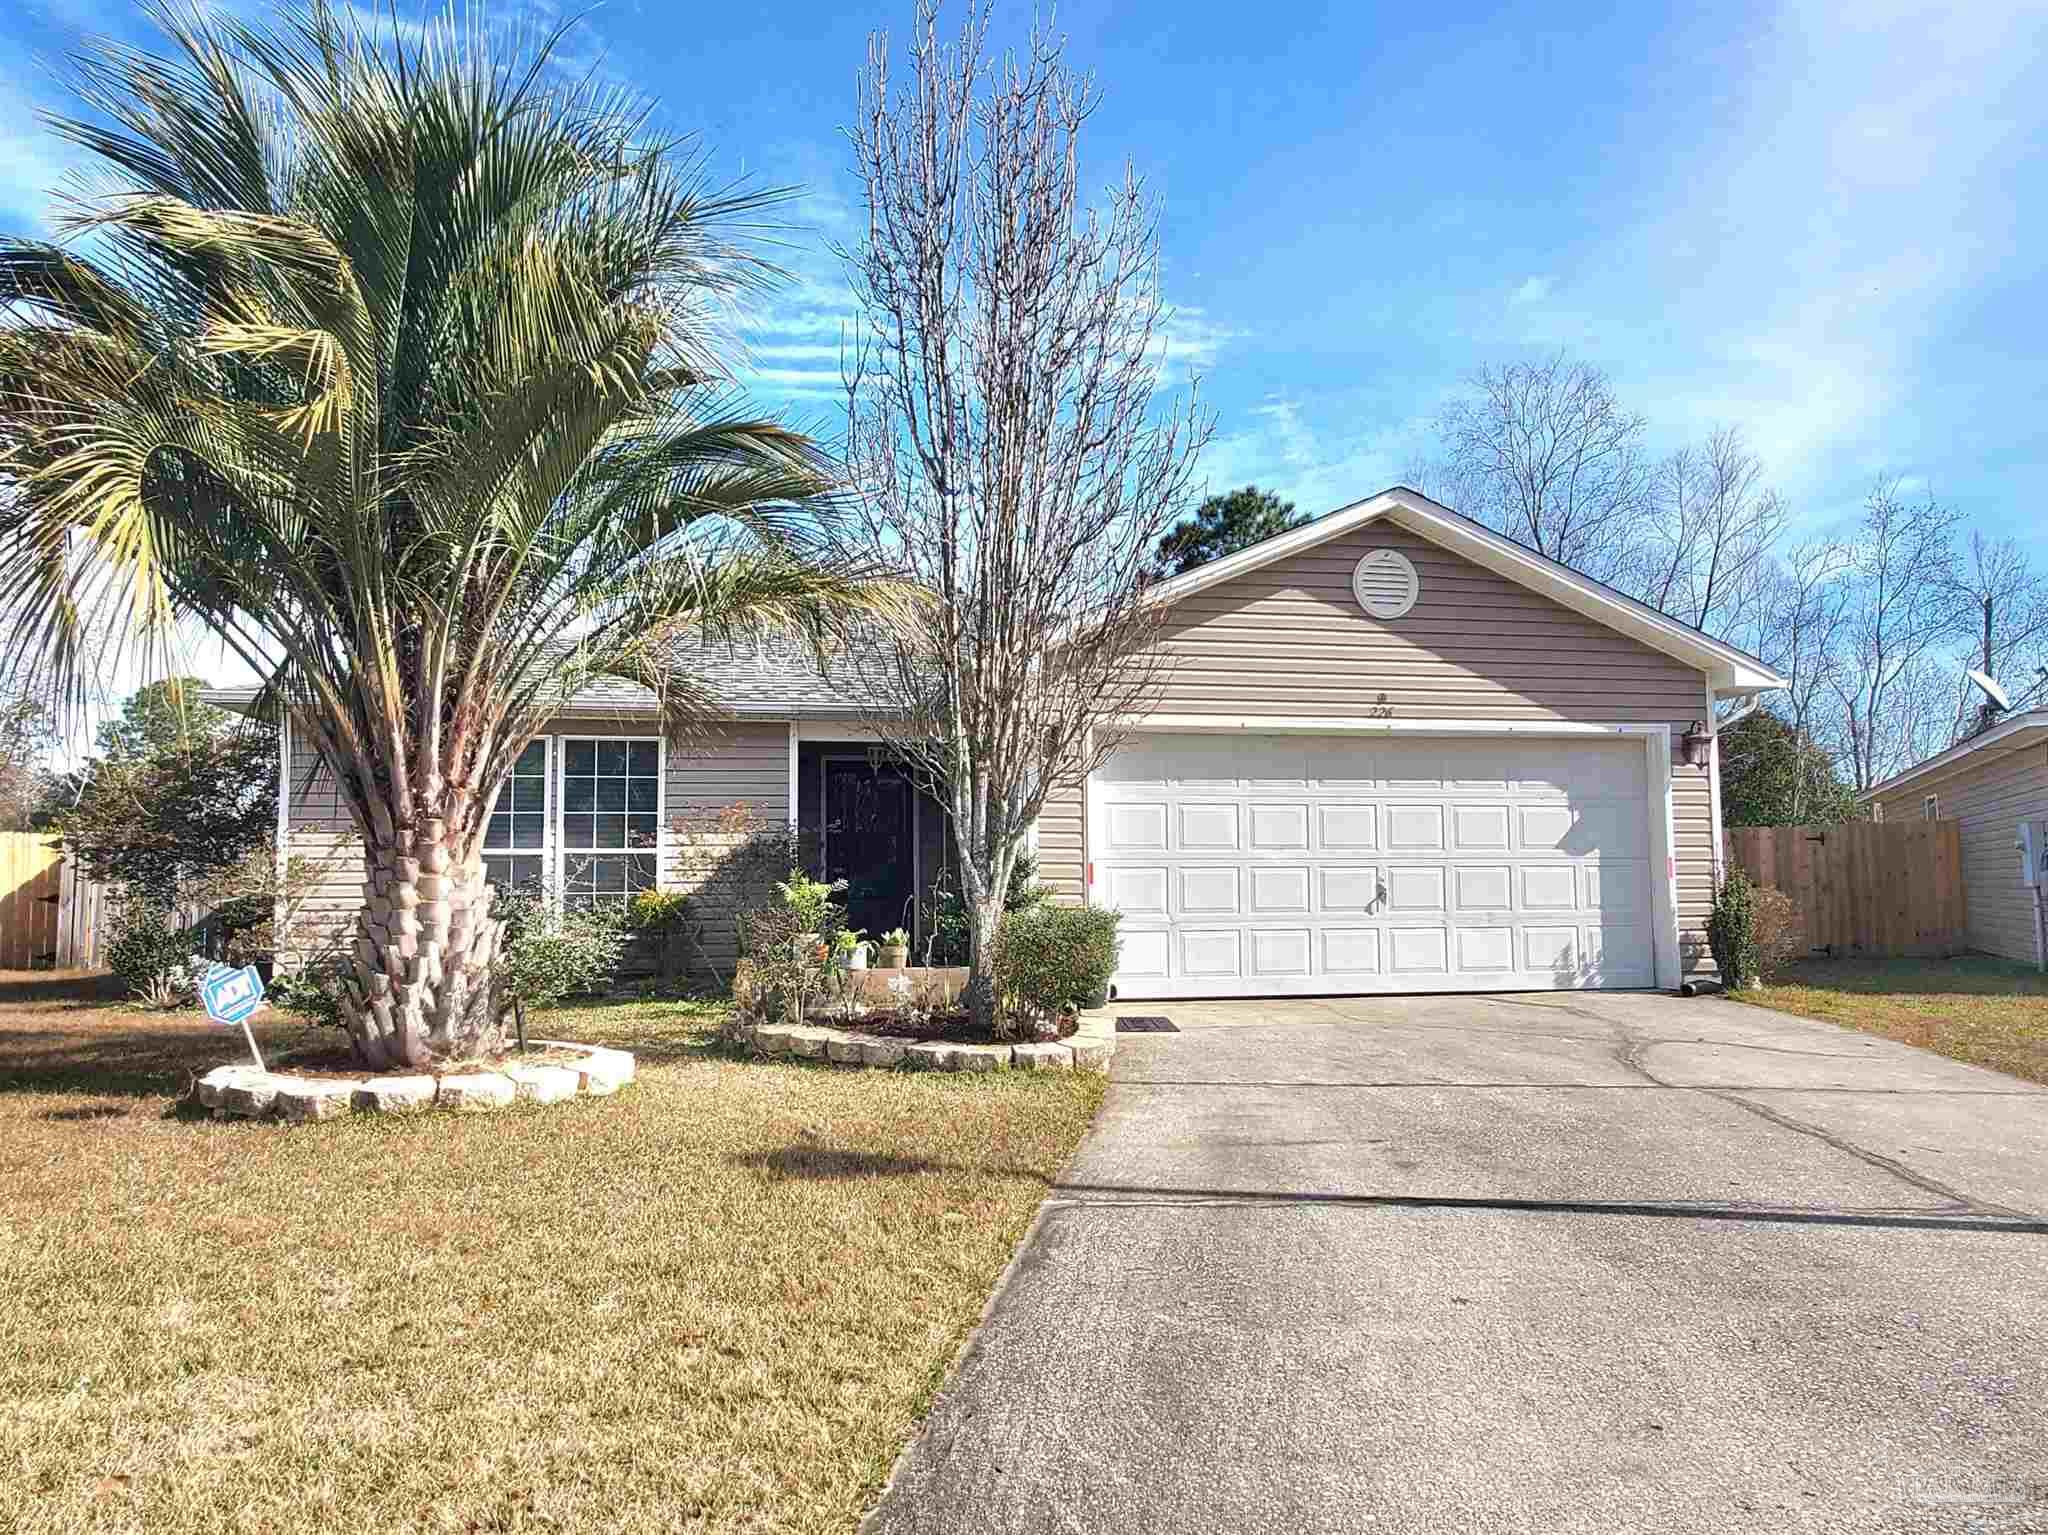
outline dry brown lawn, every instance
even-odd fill
[[[548,1031],[637,1049],[642,1080],[617,1098],[474,1117],[355,1118],[291,1128],[196,1118],[177,1104],[191,1074],[236,1055],[238,1034],[115,1008],[93,981],[0,977],[0,1531],[850,1531],[876,1493],[1053,1178],[1087,1127],[1103,1091],[1099,1076],[890,1074],[731,1059],[711,1050],[705,1004],[640,1003],[554,1014]],[[267,1049],[302,1037],[288,1022],[261,1030]]]
[[[1742,1001],[1844,1025],[2037,1082],[2048,1083],[2048,975],[1984,955],[1931,960],[1815,960],[1798,963],[1767,988],[1737,993]]]

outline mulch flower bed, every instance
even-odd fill
[[[930,1014],[914,1015],[877,1012],[864,1017],[845,1021],[830,1020],[837,1026],[879,1036],[917,1041],[968,1044],[997,1043],[988,1029],[976,1026],[965,1009],[953,1009]],[[1078,1026],[1078,1013],[1067,1013],[1058,1018],[1056,1038],[1063,1039],[1074,1034]]]

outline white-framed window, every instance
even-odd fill
[[[507,888],[540,888],[544,882],[547,860],[549,800],[548,741],[542,737],[525,747],[509,772],[486,827],[482,853],[488,882]]]
[[[561,737],[558,773],[562,900],[566,906],[587,907],[601,903],[622,905],[637,891],[656,887],[662,783],[662,747],[659,737]]]
[[[1938,795],[1930,793],[1924,796],[1922,806],[1924,820],[1929,821],[1937,820],[1939,815],[1939,806]]]

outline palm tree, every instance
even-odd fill
[[[701,160],[647,138],[644,105],[590,85],[565,85],[550,58],[560,33],[522,49],[450,14],[409,41],[370,35],[322,3],[256,28],[163,3],[150,9],[169,46],[162,58],[104,43],[79,63],[79,95],[98,117],[56,123],[105,172],[111,192],[76,207],[61,243],[1,240],[0,599],[26,649],[79,686],[100,660],[89,633],[163,650],[196,623],[267,678],[265,697],[330,769],[365,843],[366,883],[342,1008],[358,1054],[370,1068],[414,1068],[499,1047],[503,1010],[490,980],[501,941],[478,848],[508,766],[577,689],[597,677],[631,678],[657,691],[677,728],[708,708],[676,659],[678,634],[774,624],[824,642],[839,620],[891,607],[898,588],[830,558],[833,475],[807,439],[732,410],[715,323],[733,294],[772,275],[740,242],[773,194],[705,188]]]

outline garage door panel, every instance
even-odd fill
[[[1229,803],[1183,803],[1178,806],[1175,849],[1188,852],[1233,852],[1239,849],[1239,806]]]
[[[1492,805],[1457,804],[1451,808],[1452,847],[1460,851],[1506,851],[1510,845],[1510,809],[1506,804]]]
[[[1393,927],[1388,929],[1389,947],[1392,971],[1405,974],[1426,973],[1443,974],[1449,971],[1449,944],[1447,930],[1440,926],[1424,927]]]
[[[1167,929],[1135,927],[1127,920],[1119,925],[1119,975],[1126,983],[1139,978],[1167,978],[1172,972],[1170,961],[1171,934]]]
[[[1129,763],[1121,753],[1091,783],[1099,835],[1092,890],[1126,914],[1117,987],[1122,998],[1640,986],[1654,980],[1649,810],[1642,749],[1636,741],[1516,738],[1452,739],[1146,737]]]
[[[1459,927],[1453,930],[1456,967],[1465,972],[1513,972],[1516,968],[1514,956],[1514,928],[1507,926]]]
[[[1387,849],[1392,852],[1444,849],[1445,844],[1445,806],[1436,803],[1422,804],[1392,803],[1386,807]]]
[[[1523,968],[1532,972],[1545,972],[1576,976],[1579,970],[1579,952],[1578,929],[1574,926],[1532,926],[1522,928],[1524,950]]]
[[[1107,805],[1103,819],[1105,852],[1114,855],[1136,852],[1163,852],[1167,850],[1167,805],[1162,801],[1137,801]]]
[[[1324,804],[1316,807],[1319,832],[1319,846],[1323,851],[1372,850],[1378,847],[1378,808],[1370,804]]]
[[[1179,868],[1174,914],[1206,917],[1222,914],[1237,914],[1240,910],[1240,870],[1229,866],[1192,865]]]
[[[1168,893],[1169,871],[1165,866],[1124,866],[1106,865],[1103,882],[1107,903],[1125,913],[1127,917],[1166,917],[1168,913]]]
[[[1243,958],[1244,934],[1237,928],[1184,927],[1178,930],[1180,973],[1193,978],[1237,978],[1244,974]]]
[[[1459,912],[1512,910],[1512,869],[1506,865],[1473,865],[1458,865],[1451,870],[1452,905]]]
[[[1440,911],[1446,909],[1446,881],[1444,867],[1436,865],[1417,866],[1392,865],[1387,868],[1385,879],[1385,906],[1391,912]]]
[[[1377,974],[1381,968],[1381,930],[1373,927],[1330,927],[1322,930],[1322,973],[1332,977]]]
[[[1293,803],[1254,803],[1249,807],[1250,847],[1255,851],[1305,851],[1309,845],[1310,806],[1305,801]]]
[[[1248,872],[1250,887],[1250,909],[1254,914],[1307,913],[1311,908],[1311,888],[1310,869],[1305,865],[1253,866]]]
[[[1521,908],[1526,911],[1573,911],[1582,908],[1579,866],[1568,862],[1550,863],[1523,863],[1516,870],[1521,886]]]
[[[1367,912],[1380,899],[1382,892],[1380,876],[1377,866],[1322,865],[1317,870],[1320,880],[1320,909],[1326,913]]]
[[[1257,976],[1305,976],[1311,973],[1312,934],[1305,928],[1255,929],[1250,933],[1251,971]]]

